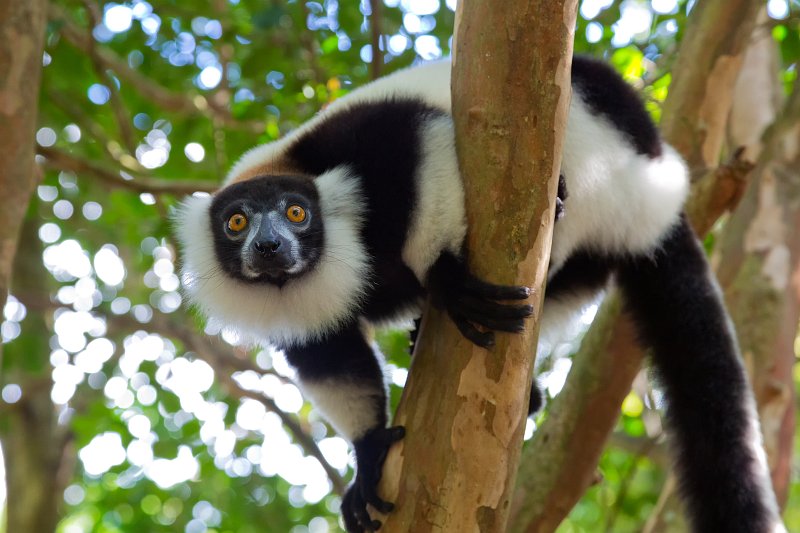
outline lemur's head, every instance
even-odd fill
[[[317,189],[310,179],[291,176],[263,176],[232,184],[223,189],[214,197],[209,210],[209,221],[217,261],[226,274],[246,282],[274,284],[281,287],[290,279],[299,277],[315,267],[321,256],[324,240],[323,218]]]
[[[347,167],[336,167],[316,176],[283,172],[279,173],[261,172],[231,180],[213,195],[194,195],[184,200],[174,214],[177,238],[180,244],[184,293],[202,314],[223,327],[232,329],[251,339],[268,339],[286,344],[321,335],[351,319],[370,284],[369,258],[360,236],[365,207],[358,180]]]

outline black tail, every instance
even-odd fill
[[[686,219],[682,218],[654,254],[623,261],[618,270],[618,281],[643,341],[653,352],[653,361],[667,395],[667,417],[673,436],[679,481],[693,530],[697,532],[731,532],[761,533],[780,531],[780,521],[766,465],[758,458],[761,453],[760,433],[751,390],[741,362],[735,337],[716,285],[710,275],[704,253]]]

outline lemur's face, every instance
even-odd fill
[[[281,286],[289,280],[300,276],[314,268],[320,257],[324,243],[323,224],[317,190],[311,180],[292,176],[266,176],[252,179],[228,186],[216,195],[210,207],[210,219],[216,257],[224,272],[233,277],[250,283],[268,283]]]

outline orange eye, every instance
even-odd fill
[[[286,216],[290,221],[295,223],[299,223],[303,222],[306,218],[306,214],[305,210],[301,207],[297,205],[292,205],[287,209]]]
[[[243,230],[247,225],[247,220],[245,216],[239,213],[236,213],[230,217],[227,224],[229,229],[235,232],[239,232]]]

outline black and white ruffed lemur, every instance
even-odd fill
[[[251,149],[233,167],[224,186],[215,195],[189,197],[176,214],[188,298],[210,319],[255,341],[272,343],[284,351],[306,397],[354,447],[358,472],[341,505],[348,531],[375,530],[381,525],[367,514],[367,503],[386,513],[393,507],[376,493],[387,449],[405,435],[402,427],[387,427],[387,390],[381,356],[373,351],[364,333],[365,325],[418,316],[426,294],[445,309],[463,334],[478,345],[490,346],[494,331],[519,331],[532,308],[509,300],[525,300],[529,289],[495,285],[475,278],[466,267],[464,194],[456,157],[450,99],[450,63],[440,62],[403,70],[349,93],[281,140]],[[740,359],[734,333],[702,249],[681,211],[688,191],[687,171],[680,156],[662,140],[635,93],[608,65],[576,56],[572,68],[573,91],[565,137],[559,204],[567,212],[555,225],[541,329],[546,338],[569,321],[614,277],[652,358],[665,391],[681,489],[694,532],[784,532],[770,481],[753,396]]]

